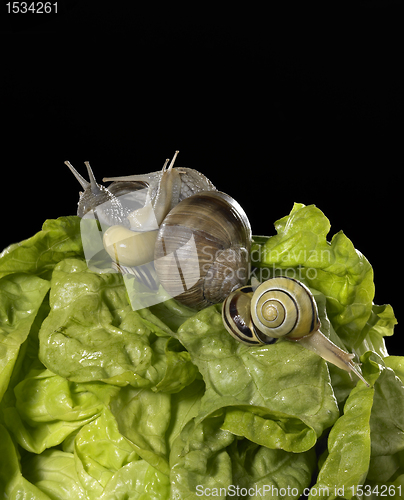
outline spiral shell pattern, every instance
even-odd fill
[[[273,338],[278,338],[286,336],[292,339],[298,339],[308,335],[319,328],[319,323],[317,307],[313,297],[309,289],[302,283],[294,279],[286,277],[274,277],[264,282],[258,286],[253,295],[251,302],[251,317],[255,327],[258,330],[263,334]]]
[[[154,259],[156,271],[162,286],[172,297],[186,305],[198,309],[223,301],[232,291],[246,284],[249,276],[251,228],[247,215],[238,203],[227,194],[217,191],[204,191],[188,197],[175,206],[166,217],[160,227],[156,241]]]
[[[264,343],[269,344],[277,340],[261,334],[255,328],[251,318],[251,301],[253,294],[253,289],[250,285],[246,285],[231,293],[224,301],[222,309],[222,316],[224,324],[228,332],[237,340],[248,345],[259,345]]]

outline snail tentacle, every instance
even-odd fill
[[[102,190],[101,188],[96,181],[95,177],[88,161],[83,162],[85,163],[88,173],[90,182],[91,190],[93,194],[97,194],[101,192]]]
[[[177,150],[168,168],[166,168],[167,162],[164,164],[160,181],[156,194],[153,201],[153,207],[158,225],[160,225],[165,217],[173,207],[178,204],[181,186],[181,180],[179,172],[173,169],[174,162],[179,152]]]
[[[168,157],[165,161],[165,162],[162,169],[163,173],[167,168],[167,165],[170,160],[169,159]]]
[[[90,183],[83,178],[79,173],[71,164],[69,161],[68,161],[63,162],[67,165],[82,187],[84,189],[88,188],[90,184]]]
[[[172,170],[174,164],[178,154],[180,153],[178,152],[180,151],[176,150],[174,155],[168,168],[168,170]]]
[[[122,220],[121,214],[122,212],[122,208],[117,198],[103,186],[98,184],[90,167],[89,162],[85,162],[90,181],[86,181],[72,166],[67,160],[65,163],[69,168],[84,189],[84,192],[80,193],[80,198],[78,204],[77,214],[79,217],[83,217],[92,210],[98,220],[112,224]],[[99,209],[95,214],[96,208],[104,204],[105,204],[103,209]]]

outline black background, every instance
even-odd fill
[[[341,229],[370,261],[375,273],[376,303],[391,303],[400,321],[401,240],[402,224],[402,59],[400,34],[401,1],[356,2],[342,9],[335,4],[271,4],[264,9],[242,5],[221,10],[206,3],[179,8],[169,4],[148,3],[149,7],[96,5],[90,1],[60,1],[58,15],[8,15],[4,17],[2,96],[2,218],[1,247],[28,237],[40,229],[45,219],[76,213],[79,185],[63,162],[67,159],[85,176],[84,161],[89,160],[97,177],[157,171],[176,149],[181,150],[175,166],[187,166],[202,171],[220,189],[236,198],[250,217],[254,234],[274,234],[273,222],[290,212],[294,202],[317,205],[331,221],[330,237]],[[401,326],[397,326],[395,340],[398,346]]]

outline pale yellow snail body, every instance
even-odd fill
[[[294,341],[317,354],[327,361],[346,371],[355,373],[364,383],[368,385],[353,361],[354,355],[346,352],[341,349],[321,333],[316,303],[309,289],[302,283],[294,279],[282,276],[271,278],[255,287],[245,286],[231,293],[224,301],[222,311],[224,325],[230,334],[239,341],[249,345],[273,344],[277,339],[283,338],[290,341]]]
[[[120,224],[110,226],[104,233],[103,238],[104,247],[114,262],[122,266],[128,267],[140,266],[153,260],[154,256],[154,249],[158,228],[158,223],[151,203],[149,191],[147,192],[144,206],[133,211],[128,214],[126,220],[126,225]]]
[[[103,238],[104,247],[114,262],[122,266],[129,266],[131,267],[143,265],[153,260],[154,254],[154,247],[158,230],[148,231],[131,231],[123,226],[115,225],[105,231]]]

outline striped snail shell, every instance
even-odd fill
[[[252,320],[258,330],[264,335],[274,338],[278,338],[286,336],[295,339],[308,335],[320,326],[316,304],[310,290],[302,283],[294,279],[286,277],[275,277],[258,285],[251,302],[251,312]]]
[[[329,340],[320,330],[320,324],[316,302],[311,292],[303,283],[291,278],[281,276],[271,278],[263,282],[255,290],[250,286],[244,286],[233,292],[224,300],[222,310],[223,322],[227,330],[235,339],[250,346],[274,343],[278,339],[282,338],[299,343],[303,347],[314,352],[325,360],[350,373],[354,373],[368,386],[359,369],[353,361],[354,355],[346,352]]]
[[[317,307],[312,294],[306,286],[297,280],[286,277],[274,277],[260,284],[254,291],[252,287],[248,286],[238,289],[228,296],[223,305],[223,319],[227,329],[234,337],[242,342],[250,345],[263,344],[271,344],[279,338],[287,336],[292,339],[296,339],[308,335],[319,327]]]
[[[252,345],[269,344],[274,343],[276,339],[262,334],[259,330],[256,329],[251,316],[251,300],[253,296],[254,288],[249,285],[245,285],[230,294],[225,300],[223,304],[222,313],[223,321],[228,331],[235,339],[248,345]]]
[[[183,304],[199,309],[214,303],[222,302],[232,291],[246,284],[249,277],[251,230],[249,221],[243,209],[231,196],[218,191],[208,191],[195,194],[183,200],[170,211],[159,228],[155,248],[155,268],[161,284],[165,290]]]

